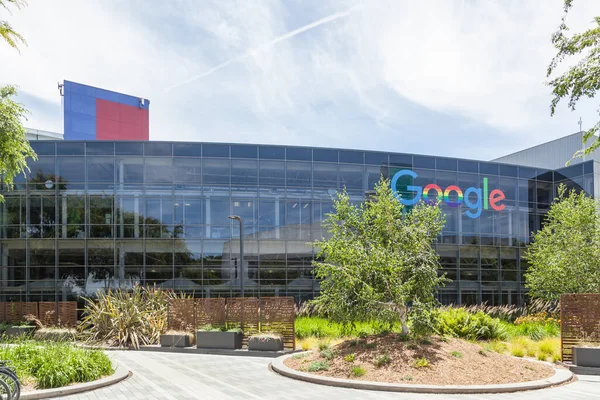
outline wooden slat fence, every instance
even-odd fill
[[[17,323],[25,320],[25,315],[33,315],[41,321],[44,325],[51,326],[57,325],[56,306],[56,302],[0,302],[0,321],[10,323]],[[71,302],[59,302],[59,311],[60,321],[62,326],[76,326],[77,322],[77,303],[73,301]]]
[[[284,349],[295,349],[295,309],[293,297],[271,297],[258,299],[253,297],[243,298],[208,298],[186,299],[175,299],[170,302],[168,312],[168,329],[194,331],[199,327],[206,325],[231,328],[240,327],[244,333],[244,342],[246,346],[249,336],[261,332],[275,332],[281,334],[284,340]]]
[[[572,362],[572,347],[583,342],[600,344],[600,294],[562,294],[560,301],[561,347],[563,362]]]
[[[295,303],[293,297],[264,297],[260,299],[260,328],[261,332],[275,332],[282,335],[284,343],[284,348],[295,349]]]

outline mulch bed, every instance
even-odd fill
[[[338,378],[408,384],[457,385],[476,385],[513,383],[543,379],[553,375],[555,370],[550,366],[484,350],[479,344],[457,339],[443,339],[435,336],[424,342],[405,341],[397,334],[389,334],[359,340],[345,341],[330,349],[334,355],[334,359],[328,360],[322,356],[318,350],[305,357],[290,357],[284,362],[287,367],[306,372],[313,361],[324,361],[328,362],[328,370],[309,373]],[[376,358],[388,354],[391,360],[388,364],[377,367],[375,363]],[[352,367],[362,367],[367,373],[358,378],[351,374]],[[427,366],[416,366],[418,359],[426,360]],[[344,360],[344,356],[354,354],[354,361]]]

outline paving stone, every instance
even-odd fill
[[[86,400],[125,399],[129,400],[158,399],[182,400],[189,399],[213,399],[218,400],[243,399],[304,400],[322,399],[331,400],[341,398],[345,400],[395,399],[422,400],[430,399],[443,400],[457,399],[464,400],[502,400],[515,399],[519,400],[536,399],[553,400],[600,399],[600,377],[581,377],[577,382],[564,386],[534,391],[493,395],[436,395],[401,393],[389,393],[329,387],[297,381],[280,376],[268,369],[270,358],[248,358],[242,357],[124,351],[110,352],[113,360],[133,372],[133,376],[118,384],[86,393],[63,397],[70,400]]]

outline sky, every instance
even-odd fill
[[[29,0],[26,9],[0,12],[0,19],[7,19],[27,40],[20,53],[0,44],[0,84],[18,84],[19,98],[31,112],[26,127],[62,133],[61,99],[56,84],[69,80],[150,99],[150,140],[201,141],[319,146],[427,154],[487,160],[578,131],[580,116],[585,130],[598,120],[597,102],[585,100],[572,113],[563,102],[554,118],[550,116],[551,89],[546,85],[546,68],[555,52],[549,40],[562,15],[562,0],[347,0],[171,0],[51,0]],[[573,33],[591,27],[593,17],[600,14],[600,0],[577,0],[567,22]]]

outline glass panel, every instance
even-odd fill
[[[142,183],[144,179],[144,159],[135,157],[117,157],[116,161],[117,177],[117,183]]]
[[[202,181],[202,176],[201,159],[197,158],[177,158],[173,160],[174,168],[174,181],[177,182],[195,183],[200,184]]]
[[[54,240],[36,240],[29,242],[30,252],[30,266],[55,266],[55,244]]]
[[[38,156],[42,156],[47,155],[54,156],[56,152],[55,146],[55,142],[53,141],[32,141],[31,140],[30,145],[35,152]]]
[[[149,142],[144,142],[144,152],[145,156],[165,156],[170,157],[172,154],[172,147],[171,143]]]
[[[159,182],[169,183],[173,182],[172,158],[146,158],[145,161],[145,181],[149,183],[161,183]]]
[[[475,161],[459,160],[458,161],[458,169],[460,172],[477,173],[479,172],[479,163]]]
[[[146,240],[146,265],[150,266],[161,265],[166,265],[170,266],[173,265],[173,240]]]
[[[490,163],[481,162],[479,166],[480,175],[481,174],[486,175],[498,175],[499,169],[499,165]]]
[[[93,142],[86,142],[86,155],[114,155],[114,142],[95,141]]]
[[[439,170],[456,171],[457,169],[457,160],[453,159],[437,157],[436,160],[436,169]]]
[[[327,149],[313,149],[313,161],[332,162],[338,163],[338,152],[337,150]]]
[[[171,197],[165,197],[163,198],[147,198],[146,201],[145,218],[146,216],[146,224],[158,224],[173,225],[173,201]]]
[[[389,161],[388,158],[388,154],[386,153],[370,152],[365,152],[365,164],[378,165],[387,165]]]
[[[258,186],[258,162],[254,160],[244,160],[232,159],[231,174],[231,185],[235,187],[236,186]]]
[[[287,162],[286,181],[288,187],[311,187],[311,176],[312,176],[310,163],[294,162]]]
[[[364,190],[363,180],[364,172],[362,166],[340,165],[339,169],[340,187],[344,187],[347,189],[355,189]]]
[[[286,160],[308,161],[312,161],[312,149],[308,148],[287,147],[286,152]]]
[[[198,143],[173,143],[173,155],[178,156],[201,157],[201,152],[202,146]]]
[[[412,168],[413,166],[413,157],[412,155],[402,154],[398,154],[394,153],[389,155],[390,161],[390,165],[392,166],[401,167]]]
[[[277,200],[266,200],[261,199],[259,207],[259,224],[262,226],[280,226],[284,224],[285,209],[283,206],[281,201]]]
[[[268,187],[285,188],[285,166],[284,162],[276,161],[260,161],[259,166],[259,183],[261,187]]]
[[[86,143],[80,142],[61,141],[56,143],[57,147],[57,155],[71,156],[75,156],[84,155],[84,144]]]
[[[227,158],[229,157],[229,145],[221,144],[207,143],[202,144],[202,153],[203,157]]]
[[[364,162],[364,152],[360,151],[343,150],[339,150],[339,162],[341,163],[358,164],[363,164]]]
[[[124,142],[118,141],[114,143],[115,147],[115,155],[124,155],[143,156],[143,143],[139,142]]]
[[[255,159],[258,157],[258,153],[257,146],[249,145],[231,145],[231,158],[248,158]]]
[[[64,158],[57,158],[57,166],[58,168],[57,175],[59,175],[61,180],[66,183],[77,182],[85,182],[85,164],[84,157],[72,157]]]
[[[115,175],[114,161],[114,157],[87,157],[87,164],[88,182],[108,182],[113,183]]]
[[[219,185],[229,185],[230,181],[230,164],[229,160],[209,159],[203,159],[203,177],[205,185],[210,185],[214,184]]]
[[[418,156],[416,155],[414,156],[413,157],[413,164],[414,168],[418,168],[435,169],[435,157],[422,156]]]
[[[180,197],[176,197],[175,204],[175,219],[174,223],[180,225],[193,225],[202,224],[203,204],[202,200],[198,198]]]
[[[335,189],[339,188],[338,179],[338,164],[317,163],[313,163],[313,175],[314,187],[316,188]]]
[[[40,157],[35,161],[28,161],[28,167],[30,168],[29,177],[29,182],[39,183],[43,183],[47,180],[55,181],[55,157]]]
[[[259,146],[259,158],[262,159],[285,160],[285,148],[278,146]]]

